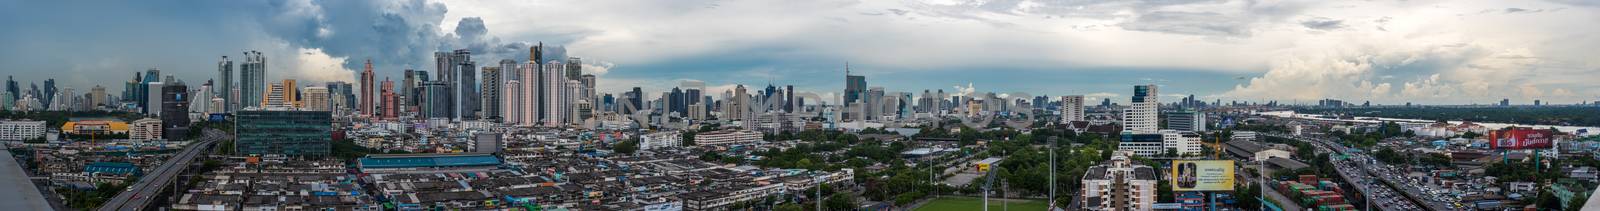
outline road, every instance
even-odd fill
[[[1332,143],[1325,139],[1294,136],[1282,134],[1270,134],[1264,133],[1263,135],[1292,139],[1302,141],[1311,141],[1316,148],[1319,154],[1336,152],[1352,157],[1348,159],[1338,159],[1330,158],[1340,176],[1362,195],[1371,200],[1370,204],[1380,210],[1416,210],[1421,209],[1416,201],[1405,198],[1399,198],[1396,190],[1372,179],[1382,177],[1371,171],[1367,164],[1365,155],[1357,153],[1347,153],[1352,151],[1341,145]],[[1429,210],[1440,210],[1430,206]]]
[[[180,172],[192,162],[194,158],[208,151],[209,146],[217,142],[217,139],[209,139],[191,144],[181,152],[170,158],[161,165],[149,172],[137,182],[129,186],[129,190],[120,193],[106,202],[99,210],[103,211],[122,210],[140,210],[153,201],[163,188],[170,184]]]
[[[1284,135],[1280,134],[1266,134],[1268,135],[1294,139],[1303,141],[1312,140],[1318,148],[1330,148],[1339,152],[1347,152],[1349,159],[1343,159],[1346,168],[1340,168],[1341,172],[1349,168],[1361,169],[1368,179],[1362,181],[1377,181],[1366,185],[1370,187],[1383,187],[1378,189],[1385,190],[1389,193],[1402,193],[1394,196],[1404,196],[1413,206],[1403,210],[1416,210],[1418,204],[1422,208],[1429,210],[1465,210],[1466,208],[1454,206],[1455,202],[1438,197],[1432,197],[1419,185],[1407,182],[1402,171],[1392,166],[1379,165],[1373,157],[1358,150],[1351,150],[1345,146],[1334,143],[1327,139]],[[1379,180],[1370,180],[1374,178]]]

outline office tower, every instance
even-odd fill
[[[163,138],[169,140],[182,140],[187,133],[189,120],[188,111],[189,98],[187,85],[180,81],[170,81],[160,88],[161,113],[166,114],[160,116],[162,124]]]
[[[1152,167],[1135,163],[1131,159],[1131,154],[1125,151],[1118,151],[1113,154],[1112,158],[1103,164],[1090,167],[1082,178],[1082,184],[1080,192],[1083,196],[1078,198],[1079,202],[1074,204],[1082,204],[1085,210],[1107,211],[1116,210],[1152,210],[1157,198],[1158,173]]]
[[[1130,107],[1124,110],[1124,133],[1147,134],[1158,132],[1158,111],[1159,107],[1157,85],[1136,85],[1134,91]]]
[[[109,105],[108,98],[109,97],[106,92],[106,88],[99,85],[95,85],[91,90],[89,99],[89,103],[92,108],[96,107],[105,106]]]
[[[270,154],[290,156],[324,156],[329,155],[332,138],[332,115],[326,111],[263,110],[245,110],[236,112],[236,133],[235,152],[241,155],[266,155]]]
[[[791,113],[796,111],[795,107],[794,85],[785,85],[785,97],[784,101],[783,108],[785,112]]]
[[[577,80],[567,80],[566,87],[566,96],[562,97],[565,99],[564,114],[565,115],[560,118],[565,120],[561,124],[571,124],[582,123],[587,112],[592,112],[592,107],[587,108],[581,107],[583,103],[586,104],[586,100],[578,98],[579,92],[583,85]],[[591,109],[587,111],[583,109]]]
[[[455,63],[451,60],[455,58],[451,52],[435,52],[436,68],[436,76],[432,81],[438,81],[443,83],[444,87],[435,87],[436,90],[430,90],[427,92],[439,91],[443,91],[447,94],[439,96],[427,95],[431,98],[427,101],[441,100],[449,103],[442,107],[435,107],[432,109],[441,110],[447,114],[443,116],[429,116],[435,118],[456,119],[457,115],[455,108],[457,101],[453,91],[456,87],[456,78]]]
[[[345,115],[342,109],[349,107],[348,102],[339,94],[343,91],[340,85],[341,82],[333,81],[335,82],[326,82],[325,87],[328,91],[328,106],[327,108],[330,113],[334,115]]]
[[[406,99],[407,108],[412,112],[418,112],[417,116],[420,116],[421,108],[427,101],[423,100],[426,96],[425,92],[421,86],[430,79],[427,71],[415,71],[413,76],[415,79],[411,85],[412,89],[406,90],[410,93]]]
[[[160,116],[162,113],[161,103],[162,105],[162,90],[165,83],[161,81],[158,80],[145,83],[146,89],[145,94],[142,96],[149,107],[144,108],[149,116]]]
[[[1191,109],[1182,109],[1166,113],[1165,117],[1167,122],[1167,129],[1188,132],[1199,132],[1206,131],[1205,113],[1203,112]]]
[[[44,83],[43,94],[44,98],[41,100],[45,104],[53,104],[56,99],[57,90],[55,84],[55,79],[47,79],[42,83]]]
[[[726,102],[723,107],[723,114],[727,117],[720,119],[731,120],[743,120],[748,117],[749,109],[749,103],[750,99],[744,86],[737,84],[731,96],[725,100]]]
[[[232,96],[230,91],[233,86],[233,62],[226,56],[222,56],[218,64],[218,85],[212,88],[220,91],[214,94],[219,97],[222,98],[225,105],[231,105],[232,101],[236,99]],[[227,113],[236,109],[233,107],[227,107],[222,110]]]
[[[541,77],[542,92],[541,97],[542,102],[540,115],[545,126],[551,127],[555,127],[563,124],[566,116],[569,103],[568,91],[566,82],[568,81],[564,74],[565,66],[560,62],[556,61],[552,61],[545,64]]]
[[[582,73],[581,71],[582,67],[582,62],[581,58],[577,57],[570,57],[566,63],[567,67],[565,71],[565,75],[568,80],[580,80]]]
[[[253,51],[245,52],[245,62],[240,65],[240,88],[241,92],[238,96],[236,110],[248,107],[261,107],[267,86],[266,77],[266,59],[261,52]]]
[[[503,83],[502,78],[501,67],[482,67],[482,73],[483,83],[481,97],[481,104],[482,118],[495,122],[499,122],[504,115],[501,110],[502,91],[501,86]]]
[[[493,85],[499,88],[499,120],[509,126],[521,121],[523,92],[522,85],[523,77],[522,70],[516,61],[511,59],[502,59],[499,63],[501,82],[497,84],[492,84],[485,82],[485,86]]]
[[[397,119],[399,109],[397,96],[394,89],[394,82],[387,77],[382,83],[380,88],[381,118],[390,120]]]
[[[303,100],[303,106],[302,110],[317,111],[331,111],[330,96],[330,90],[326,87],[307,86],[309,87],[303,87],[301,91]]]
[[[361,72],[360,85],[361,87],[359,91],[360,95],[360,103],[358,108],[360,115],[375,116],[374,103],[374,98],[373,94],[377,91],[374,88],[374,75],[372,65],[369,58],[365,63],[363,72]]]
[[[529,50],[529,57],[528,61],[536,66],[545,62],[543,59],[543,46],[542,42],[540,42],[534,46],[531,46]]]
[[[480,96],[477,89],[476,74],[476,66],[475,62],[471,60],[471,50],[463,49],[454,50],[451,60],[453,63],[452,72],[457,74],[455,84],[452,88],[456,90],[458,102],[454,107],[456,113],[455,116],[462,120],[477,120],[480,115],[476,115],[482,110],[480,106]]]
[[[424,90],[421,104],[422,108],[421,115],[425,118],[436,118],[449,119],[453,112],[450,108],[453,103],[448,83],[444,81],[428,81],[423,83],[422,89]]]
[[[6,91],[11,98],[9,100],[14,101],[19,99],[21,94],[20,89],[17,82],[14,80],[13,76],[8,76],[6,84]],[[139,80],[139,73],[136,72],[135,76],[135,80]],[[125,96],[126,99],[131,96]]]
[[[863,97],[865,97],[867,91],[867,85],[864,76],[860,76],[850,75],[849,68],[846,64],[846,86],[843,95],[844,98],[840,105],[844,105],[848,111],[850,105],[861,101]],[[845,112],[843,119],[847,121],[852,120],[863,118],[858,116],[852,116],[850,112]]]
[[[1061,96],[1061,105],[1060,110],[1062,117],[1062,123],[1069,123],[1073,121],[1085,121],[1084,96],[1080,95]]]
[[[871,87],[867,92],[865,98],[862,103],[865,114],[860,120],[878,120],[883,114],[882,104],[884,104],[884,99],[885,91],[883,87]]]
[[[686,116],[688,104],[685,98],[685,93],[679,88],[675,87],[669,92],[664,94],[662,99],[666,101],[667,107],[665,113],[676,113],[677,115]]]
[[[268,85],[267,91],[262,99],[263,100],[260,104],[262,108],[277,108],[288,107],[288,105],[284,98],[285,98],[284,93],[285,94],[284,90],[285,88],[282,83],[272,83]]]
[[[284,105],[290,107],[297,108],[302,107],[299,98],[298,87],[296,81],[292,79],[284,79],[281,83],[283,87],[283,93]]]
[[[417,83],[414,70],[410,69],[403,70],[403,81],[401,81],[400,88],[396,90],[399,100],[398,105],[403,114],[407,111],[414,112],[412,106],[415,106],[412,102],[414,97],[412,96]]]
[[[638,110],[642,110],[642,103],[643,93],[641,87],[633,87],[630,91],[623,93],[623,100],[622,104],[627,104],[625,105],[620,105],[619,108],[625,114],[631,114]]]
[[[152,95],[152,83],[160,83],[159,70],[154,68],[146,70],[143,80],[142,78],[139,83],[139,88],[133,101],[138,105],[142,113],[149,114],[159,113],[159,108],[152,109],[152,107],[159,107],[159,86],[154,86],[155,92],[157,94]],[[153,105],[151,99],[156,99]]]
[[[581,85],[581,89],[578,90],[579,95],[577,95],[577,99],[589,100],[593,103],[596,93],[595,89],[596,83],[596,76],[589,74],[583,74],[577,79]]]

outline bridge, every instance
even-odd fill
[[[208,151],[217,140],[209,139],[192,144],[151,171],[139,180],[129,186],[129,190],[120,193],[103,204],[98,210],[103,211],[117,211],[142,210],[155,201],[158,195],[168,187],[172,187],[178,175],[187,169],[195,158]]]

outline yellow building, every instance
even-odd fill
[[[86,120],[84,121],[72,121],[64,123],[60,129],[67,134],[127,134],[129,131],[129,126],[127,123],[119,121],[93,120]]]

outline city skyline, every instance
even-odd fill
[[[1380,104],[1491,104],[1505,98],[1525,105],[1534,100],[1556,104],[1588,102],[1600,95],[1600,87],[1583,79],[1600,78],[1600,64],[1584,61],[1598,42],[1580,20],[1595,16],[1595,5],[1559,1],[1493,2],[1292,2],[1249,4],[1230,1],[1162,4],[1142,2],[1090,3],[1067,5],[944,4],[925,2],[749,2],[731,3],[697,2],[671,6],[648,2],[442,2],[420,1],[380,2],[157,2],[137,7],[179,6],[220,10],[157,14],[113,2],[75,8],[72,3],[24,2],[11,8],[29,8],[7,13],[39,22],[0,22],[0,26],[19,29],[0,38],[20,45],[0,58],[23,85],[55,78],[62,87],[86,90],[97,85],[115,88],[131,72],[155,68],[186,82],[216,79],[216,58],[256,49],[268,56],[266,82],[293,79],[310,86],[333,80],[356,83],[362,60],[372,58],[376,78],[399,78],[404,69],[430,70],[431,53],[469,48],[478,62],[525,58],[527,46],[541,42],[551,45],[549,58],[583,57],[583,72],[598,75],[597,91],[619,95],[634,86],[643,86],[649,99],[687,79],[707,83],[706,93],[720,93],[739,83],[751,87],[798,84],[797,91],[840,95],[844,63],[849,62],[853,73],[892,92],[919,92],[925,89],[959,93],[955,86],[973,84],[981,92],[1024,92],[1036,95],[1085,95],[1089,103],[1105,99],[1126,103],[1126,84],[1157,84],[1165,91],[1164,103],[1189,95],[1212,99],[1309,104],[1323,98]],[[127,17],[96,24],[76,15],[92,12]],[[543,6],[560,6],[593,13],[563,11],[508,13]],[[714,19],[718,16],[747,18],[746,22]],[[729,34],[690,33],[690,28]],[[112,33],[75,33],[92,28]],[[1518,30],[1530,33],[1491,33],[1497,30]],[[253,13],[226,14],[233,10],[257,11]],[[757,27],[749,21],[774,21]]]

